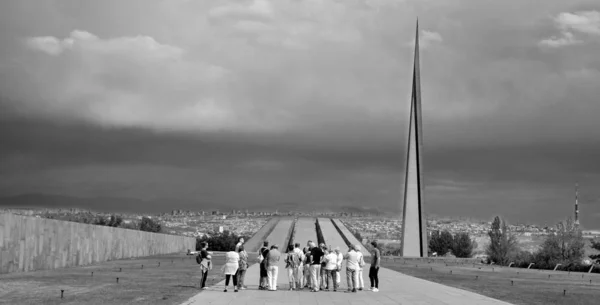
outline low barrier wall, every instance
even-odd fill
[[[362,243],[363,242],[357,240],[356,238],[339,219],[334,219],[332,218],[331,220],[335,227],[337,229],[344,240],[344,241],[350,245],[361,245]],[[365,258],[370,257],[371,254],[367,251],[362,250],[362,252]]]
[[[196,246],[196,238],[155,233],[126,229],[25,216],[8,213],[0,213],[0,274],[18,272],[24,272],[87,265],[99,262],[128,258],[174,253],[179,252],[184,253],[189,249],[193,250]]]
[[[272,232],[278,223],[280,218],[276,217],[270,219],[263,227],[261,227],[247,242],[246,240],[244,246],[246,252],[257,252],[262,247],[263,243],[268,237]]]
[[[390,256],[382,256],[382,261],[385,262],[387,261],[413,263],[440,263],[460,265],[461,264],[481,264],[481,258],[463,258],[441,257],[427,257],[423,258],[419,257],[412,257]]]

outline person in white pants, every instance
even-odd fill
[[[357,271],[357,287],[359,291],[362,291],[364,287],[363,270],[363,268],[365,264],[364,260],[364,256],[361,251],[361,247],[359,245],[355,245],[355,251],[358,252],[359,256],[358,260],[359,264],[359,267]]]
[[[281,256],[280,252],[278,250],[278,245],[273,245],[269,251],[267,255],[268,262],[267,269],[267,274],[269,286],[269,291],[277,291],[278,266],[277,265],[280,260]]]
[[[297,275],[296,281],[297,279],[296,287],[299,289],[303,289],[305,283],[304,278],[304,267],[303,262],[305,261],[305,257],[303,252],[300,248],[300,243],[295,243],[293,251],[298,254],[298,255],[300,259],[300,263],[297,267],[296,275]]]
[[[310,278],[312,288],[311,291],[314,292],[318,292],[320,289],[320,283],[319,279],[320,275],[321,265],[323,259],[324,253],[320,247],[316,247],[316,245],[312,242],[311,255],[311,259],[310,268],[311,280]]]
[[[337,266],[336,277],[336,281],[338,285],[338,287],[341,282],[341,278],[340,273],[342,267],[342,263],[344,258],[344,256],[341,252],[339,247],[335,247],[334,251],[337,256]]]

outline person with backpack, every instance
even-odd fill
[[[238,285],[238,289],[243,290],[245,290],[244,282],[246,271],[248,267],[248,255],[246,251],[245,250],[243,245],[239,245],[241,246],[237,247],[239,255],[239,266],[237,274]]]
[[[266,290],[268,285],[268,277],[267,268],[268,260],[266,259],[269,251],[268,247],[269,243],[268,241],[264,241],[263,245],[264,246],[259,249],[259,259],[258,257],[259,263],[260,271],[259,290]]]
[[[201,242],[200,245],[200,249],[201,247],[200,253],[196,256],[196,260],[198,264],[200,264],[201,277],[200,284],[201,289],[206,289],[206,280],[208,276],[208,271],[212,269],[212,266],[211,257],[208,251],[207,250],[208,246],[208,242]]]
[[[300,256],[294,250],[294,245],[290,244],[288,247],[287,255],[285,260],[286,264],[285,268],[287,269],[288,274],[289,286],[291,291],[296,290],[296,286],[298,277],[298,267],[301,263]]]
[[[297,283],[296,288],[302,290],[304,286],[304,268],[305,256],[303,252],[300,248],[300,243],[295,243],[294,247],[295,246],[293,251],[298,255],[300,259],[300,263],[297,267],[296,279]]]

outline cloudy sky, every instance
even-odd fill
[[[600,66],[600,4],[595,0],[498,1],[482,0],[161,0],[45,1],[0,1],[0,197],[34,193],[87,197],[118,197],[148,200],[147,204],[126,207],[135,210],[169,211],[174,208],[199,209],[212,205],[247,207],[268,206],[330,207],[363,206],[400,214],[415,23],[418,15],[420,26],[427,212],[440,215],[481,217],[486,220],[499,213],[513,222],[526,221],[551,224],[571,214],[575,181],[581,185],[582,222],[589,227],[600,222]]]

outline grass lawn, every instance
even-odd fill
[[[0,304],[163,304],[179,304],[201,291],[199,266],[196,262],[194,257],[180,254],[113,261],[101,263],[91,266],[69,268],[47,271],[7,274],[0,275]],[[224,256],[215,254],[213,258],[214,266],[207,280],[207,287],[224,279],[220,269],[224,262]],[[61,300],[61,289],[64,290],[64,298]]]
[[[600,304],[600,274],[579,273],[559,271],[543,271],[501,267],[485,265],[451,265],[447,266],[442,263],[409,263],[403,264],[400,260],[386,262],[384,258],[381,266],[409,275],[450,286],[467,290],[501,300],[516,304],[566,304],[570,305],[587,304]],[[563,294],[566,289],[566,295]]]

